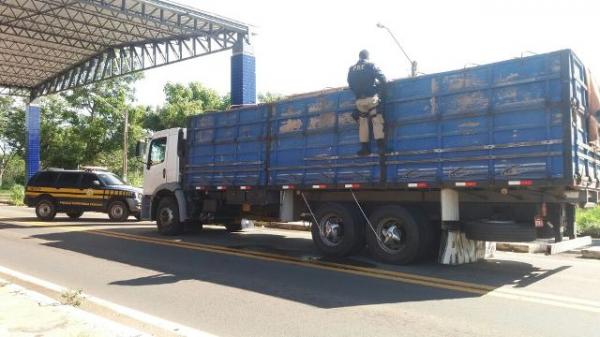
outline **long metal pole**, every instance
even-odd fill
[[[417,75],[417,62],[412,60],[408,55],[395,36],[391,30],[386,26],[378,22],[377,26],[378,28],[382,28],[386,30],[400,49],[411,65],[411,77],[416,77]]]

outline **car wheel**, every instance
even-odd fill
[[[114,221],[125,221],[128,219],[129,215],[129,211],[126,204],[124,202],[117,200],[118,201],[114,201],[109,205],[108,210],[108,214],[110,219]]]
[[[56,215],[56,208],[52,200],[45,198],[42,199],[37,202],[35,210],[36,212],[36,216],[40,219],[45,221],[49,221],[53,220]]]
[[[177,201],[172,197],[165,197],[159,201],[159,204],[157,209],[156,218],[157,227],[160,234],[165,235],[175,235],[180,234],[184,231],[184,226],[179,217],[179,211]]]
[[[71,211],[66,213],[69,218],[74,220],[78,219],[82,216],[84,212],[82,211]]]

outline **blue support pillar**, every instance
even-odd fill
[[[231,59],[231,101],[234,106],[238,105],[255,104],[256,102],[256,83],[255,60],[251,47],[243,38],[240,38],[233,49],[233,55]]]
[[[41,112],[40,106],[28,104],[26,111],[26,124],[27,132],[26,145],[27,149],[26,152],[26,176],[27,180],[32,177],[35,173],[39,171],[40,165],[40,110]]]

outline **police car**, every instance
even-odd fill
[[[126,221],[131,214],[139,220],[141,207],[142,190],[128,185],[116,175],[107,171],[97,169],[75,170],[54,170],[39,171],[30,179],[26,187],[24,202],[28,207],[35,207],[37,217],[42,220],[51,221],[58,212],[64,212],[72,219],[77,219],[82,216],[84,212],[90,211],[107,213],[110,219],[116,221]]]

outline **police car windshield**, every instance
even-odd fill
[[[99,173],[97,175],[104,185],[108,186],[121,185],[125,185],[125,183],[117,176],[113,174],[109,173]]]

